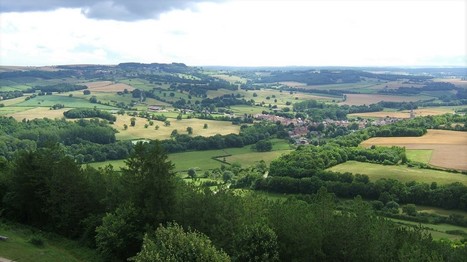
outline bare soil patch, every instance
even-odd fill
[[[372,145],[387,146],[398,146],[405,147],[408,149],[429,149],[434,150],[429,164],[436,166],[453,169],[467,170],[467,132],[452,131],[444,130],[428,130],[426,135],[419,137],[382,137],[372,138],[362,142],[362,146],[368,147]]]
[[[122,92],[126,89],[129,91],[133,91],[135,88],[127,84],[123,83],[116,83],[109,81],[96,81],[98,82],[94,82],[84,83],[92,93],[92,91],[99,92],[111,92],[113,93],[118,92]]]

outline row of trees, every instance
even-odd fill
[[[171,153],[175,152],[220,149],[235,147],[242,147],[246,145],[251,145],[261,140],[267,139],[273,136],[280,138],[287,138],[288,134],[284,126],[265,122],[261,123],[256,123],[250,126],[242,125],[240,130],[240,134],[216,135],[211,137],[193,136],[175,133],[172,139],[160,141],[166,151]]]
[[[271,176],[265,179],[258,179],[254,185],[255,190],[262,190],[276,193],[299,194],[312,194],[317,192],[321,187],[325,187],[328,191],[333,193],[340,197],[347,198],[351,198],[359,195],[366,199],[373,200],[379,200],[384,202],[393,201],[408,204],[408,203],[439,207],[449,209],[454,209],[467,210],[467,187],[460,183],[454,183],[446,185],[429,184],[416,182],[403,183],[399,181],[391,179],[381,179],[371,183],[366,175],[354,175],[347,173],[342,174],[325,171],[321,171],[309,177],[297,178],[290,176]]]
[[[63,113],[66,118],[73,118],[71,119],[80,118],[99,118],[114,122],[116,121],[116,116],[106,111],[100,110],[95,108],[93,109],[80,108],[76,108],[67,111]]]

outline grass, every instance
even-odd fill
[[[63,104],[67,107],[74,108],[94,108],[94,107],[102,109],[115,109],[114,107],[98,104],[90,103],[88,99],[92,96],[84,98],[73,97],[57,95],[47,95],[43,96],[39,96],[17,104],[15,106],[38,107],[50,107],[56,104]]]
[[[355,161],[349,161],[330,168],[329,170],[337,172],[349,172],[355,174],[364,174],[368,176],[372,182],[383,178],[389,178],[398,180],[402,182],[408,182],[413,181],[429,183],[436,182],[439,184],[447,184],[457,182],[467,185],[467,176],[459,173],[453,173],[442,171],[426,169],[412,168],[405,166],[382,165],[378,164],[357,162]]]
[[[87,261],[102,261],[94,250],[93,250],[79,246],[76,242],[54,235],[41,232],[37,230],[23,226],[0,223],[0,235],[8,237],[8,240],[0,242],[0,256],[15,261],[26,261],[43,262],[68,261],[72,262]],[[32,236],[40,236],[44,241],[44,245],[38,247],[28,242]]]
[[[406,155],[409,160],[418,162],[422,163],[427,164],[430,162],[433,151],[434,150],[428,149],[406,149]]]
[[[435,207],[425,206],[421,205],[417,205],[416,208],[418,212],[420,212],[438,215],[447,217],[450,215],[455,214],[467,217],[467,211],[455,210],[448,210]]]
[[[122,140],[149,139],[169,139],[173,130],[177,130],[179,134],[187,134],[187,127],[193,127],[193,136],[213,136],[217,134],[221,134],[224,135],[232,133],[238,134],[240,129],[240,125],[234,125],[230,122],[226,121],[204,120],[200,119],[184,119],[180,120],[172,119],[168,119],[170,122],[170,126],[164,126],[164,123],[160,121],[154,121],[154,125],[147,128],[143,127],[149,123],[147,119],[138,117],[136,117],[136,123],[134,127],[130,127],[131,118],[133,117],[126,115],[118,115],[117,120],[113,126],[120,132],[116,134],[117,139]],[[208,128],[204,129],[204,123],[208,124]],[[124,123],[128,126],[127,130],[124,129]],[[159,129],[155,130],[155,125],[159,125]]]
[[[458,240],[460,240],[464,237],[447,233],[446,232],[446,231],[455,230],[459,230],[464,232],[467,233],[467,228],[463,227],[446,224],[436,224],[421,223],[391,218],[386,218],[388,219],[399,224],[401,224],[405,226],[422,226],[425,230],[426,228],[427,232],[431,234],[434,239],[448,239],[453,241]]]
[[[222,163],[212,158],[225,155],[233,155],[225,158],[225,161],[230,164],[237,162],[244,166],[248,166],[260,161],[263,160],[268,164],[273,160],[280,156],[280,155],[291,151],[289,144],[285,140],[275,139],[272,140],[273,146],[273,150],[269,152],[255,152],[251,149],[251,145],[240,148],[230,148],[219,150],[192,151],[188,152],[174,153],[168,155],[168,159],[174,163],[176,172],[184,172],[191,168],[196,168],[198,172],[200,172],[220,167]],[[106,166],[110,164],[117,170],[118,170],[125,166],[124,160],[113,160],[111,161],[99,162],[91,163],[90,166],[97,168]],[[223,161],[224,159],[220,158],[219,160]]]
[[[38,107],[30,109],[29,109],[18,112],[16,112],[9,114],[11,116],[17,120],[18,121],[20,121],[24,119],[30,119],[28,120],[39,118],[60,119],[64,117],[63,113],[66,111],[70,110],[70,108],[65,108],[54,110],[50,110],[49,108],[45,107]]]
[[[0,107],[0,116],[10,115],[16,113],[17,113],[31,109],[33,109],[33,107]]]

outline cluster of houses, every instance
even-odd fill
[[[352,121],[344,120],[338,120],[326,119],[322,121],[313,121],[303,120],[299,118],[295,119],[292,119],[279,116],[264,114],[257,114],[252,117],[258,120],[264,120],[274,122],[279,122],[283,125],[287,126],[293,123],[293,129],[289,133],[290,137],[295,140],[296,144],[308,144],[309,140],[305,137],[309,134],[309,127],[317,127],[322,124],[325,127],[332,125],[337,127],[341,126],[346,128],[355,123],[358,125],[358,129],[362,129],[366,127],[371,125],[375,126],[379,126],[391,124],[403,119],[399,118],[387,117],[380,119],[376,120],[360,119]],[[319,134],[319,132],[315,131],[314,132]]]

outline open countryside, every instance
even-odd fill
[[[424,136],[418,137],[375,137],[365,141],[360,145],[367,147],[374,145],[379,146],[397,146],[404,147],[407,149],[416,149],[433,150],[429,163],[432,165],[452,169],[467,170],[467,132],[460,132],[445,130],[429,130]]]
[[[348,200],[360,195],[372,216],[365,224],[369,229],[387,227],[402,233],[421,223],[425,233],[431,234],[436,244],[440,240],[459,245],[464,241],[467,227],[463,194],[467,189],[466,175],[462,172],[466,117],[463,102],[463,89],[445,82],[433,83],[430,77],[419,75],[375,74],[364,71],[322,71],[318,74],[305,71],[227,71],[206,70],[179,64],[153,64],[123,63],[115,66],[81,67],[76,72],[73,66],[53,71],[0,73],[6,80],[2,80],[0,108],[0,187],[8,191],[0,191],[1,206],[12,221],[33,225],[49,231],[48,222],[24,222],[12,216],[16,212],[24,213],[31,209],[19,210],[13,200],[1,195],[24,187],[2,174],[9,174],[18,179],[25,169],[46,170],[43,174],[56,184],[67,183],[67,187],[44,183],[22,192],[54,192],[45,197],[55,208],[41,208],[49,213],[42,215],[63,229],[55,232],[71,238],[87,230],[81,221],[89,221],[90,233],[81,237],[98,245],[96,250],[83,250],[90,253],[89,262],[104,255],[103,250],[123,260],[132,255],[118,253],[113,245],[106,245],[108,239],[125,238],[127,234],[105,235],[114,216],[125,216],[122,201],[150,191],[164,197],[176,192],[179,201],[172,204],[175,220],[206,233],[216,246],[235,254],[224,241],[236,242],[213,226],[204,227],[196,218],[212,222],[208,225],[227,225],[243,228],[241,221],[269,221],[265,229],[284,238],[288,226],[310,209],[306,222],[301,222],[293,228],[310,227],[305,231],[295,232],[293,245],[286,241],[286,248],[280,248],[279,254],[286,254],[301,242],[312,252],[317,249],[302,240],[319,234],[313,232],[327,223],[317,220],[310,224],[316,206],[324,206],[329,215],[324,221],[334,221],[324,231],[342,230],[336,222],[361,228],[362,223],[349,221],[363,206],[356,200]],[[28,261],[38,248],[29,242],[45,243],[43,248],[48,253],[44,260],[55,261],[55,242],[44,236],[25,235],[20,241],[10,240],[11,250],[21,250],[22,256],[14,256],[15,252],[4,252],[7,258]],[[156,189],[152,187],[160,175],[173,176],[174,185]],[[95,207],[100,213],[94,222],[78,210],[93,212],[89,199],[103,206]],[[73,190],[76,201],[61,202],[62,188]],[[96,72],[112,72],[112,78],[94,78]],[[412,85],[423,93],[409,96],[405,94]],[[274,204],[263,195],[277,195],[282,200]],[[122,243],[124,250],[135,255],[140,251],[140,245],[133,250]],[[427,165],[442,167],[436,160],[447,166],[446,171],[429,169]],[[175,226],[162,226],[156,230],[180,230]],[[357,105],[342,104],[349,99],[358,98]],[[284,210],[278,217],[267,209],[276,204],[271,210]],[[131,225],[133,218],[122,218],[126,223],[116,227]],[[72,262],[75,256],[67,251],[62,254]],[[61,72],[65,77],[54,78],[49,72]],[[349,230],[342,231],[355,239],[355,230]],[[14,237],[15,231],[5,230],[0,233]],[[68,184],[68,174],[80,182]],[[135,183],[140,175],[150,182]],[[140,210],[145,208],[133,200],[128,200]],[[441,90],[449,89],[451,97],[446,98]],[[21,78],[22,74],[34,74],[36,78]],[[144,233],[139,223],[132,230]],[[379,140],[378,134],[384,134],[389,141]],[[55,141],[57,147],[52,149],[47,141]],[[335,216],[337,209],[349,216]],[[393,102],[379,102],[381,98],[391,98]],[[390,147],[394,145],[406,146],[406,150]],[[34,165],[16,165],[19,160]],[[33,197],[27,201],[41,206]],[[385,216],[384,225],[375,220]],[[290,255],[282,255],[282,261],[288,260]],[[409,161],[404,165],[404,151]],[[300,261],[307,258],[293,255]],[[142,239],[131,240],[142,244]]]

